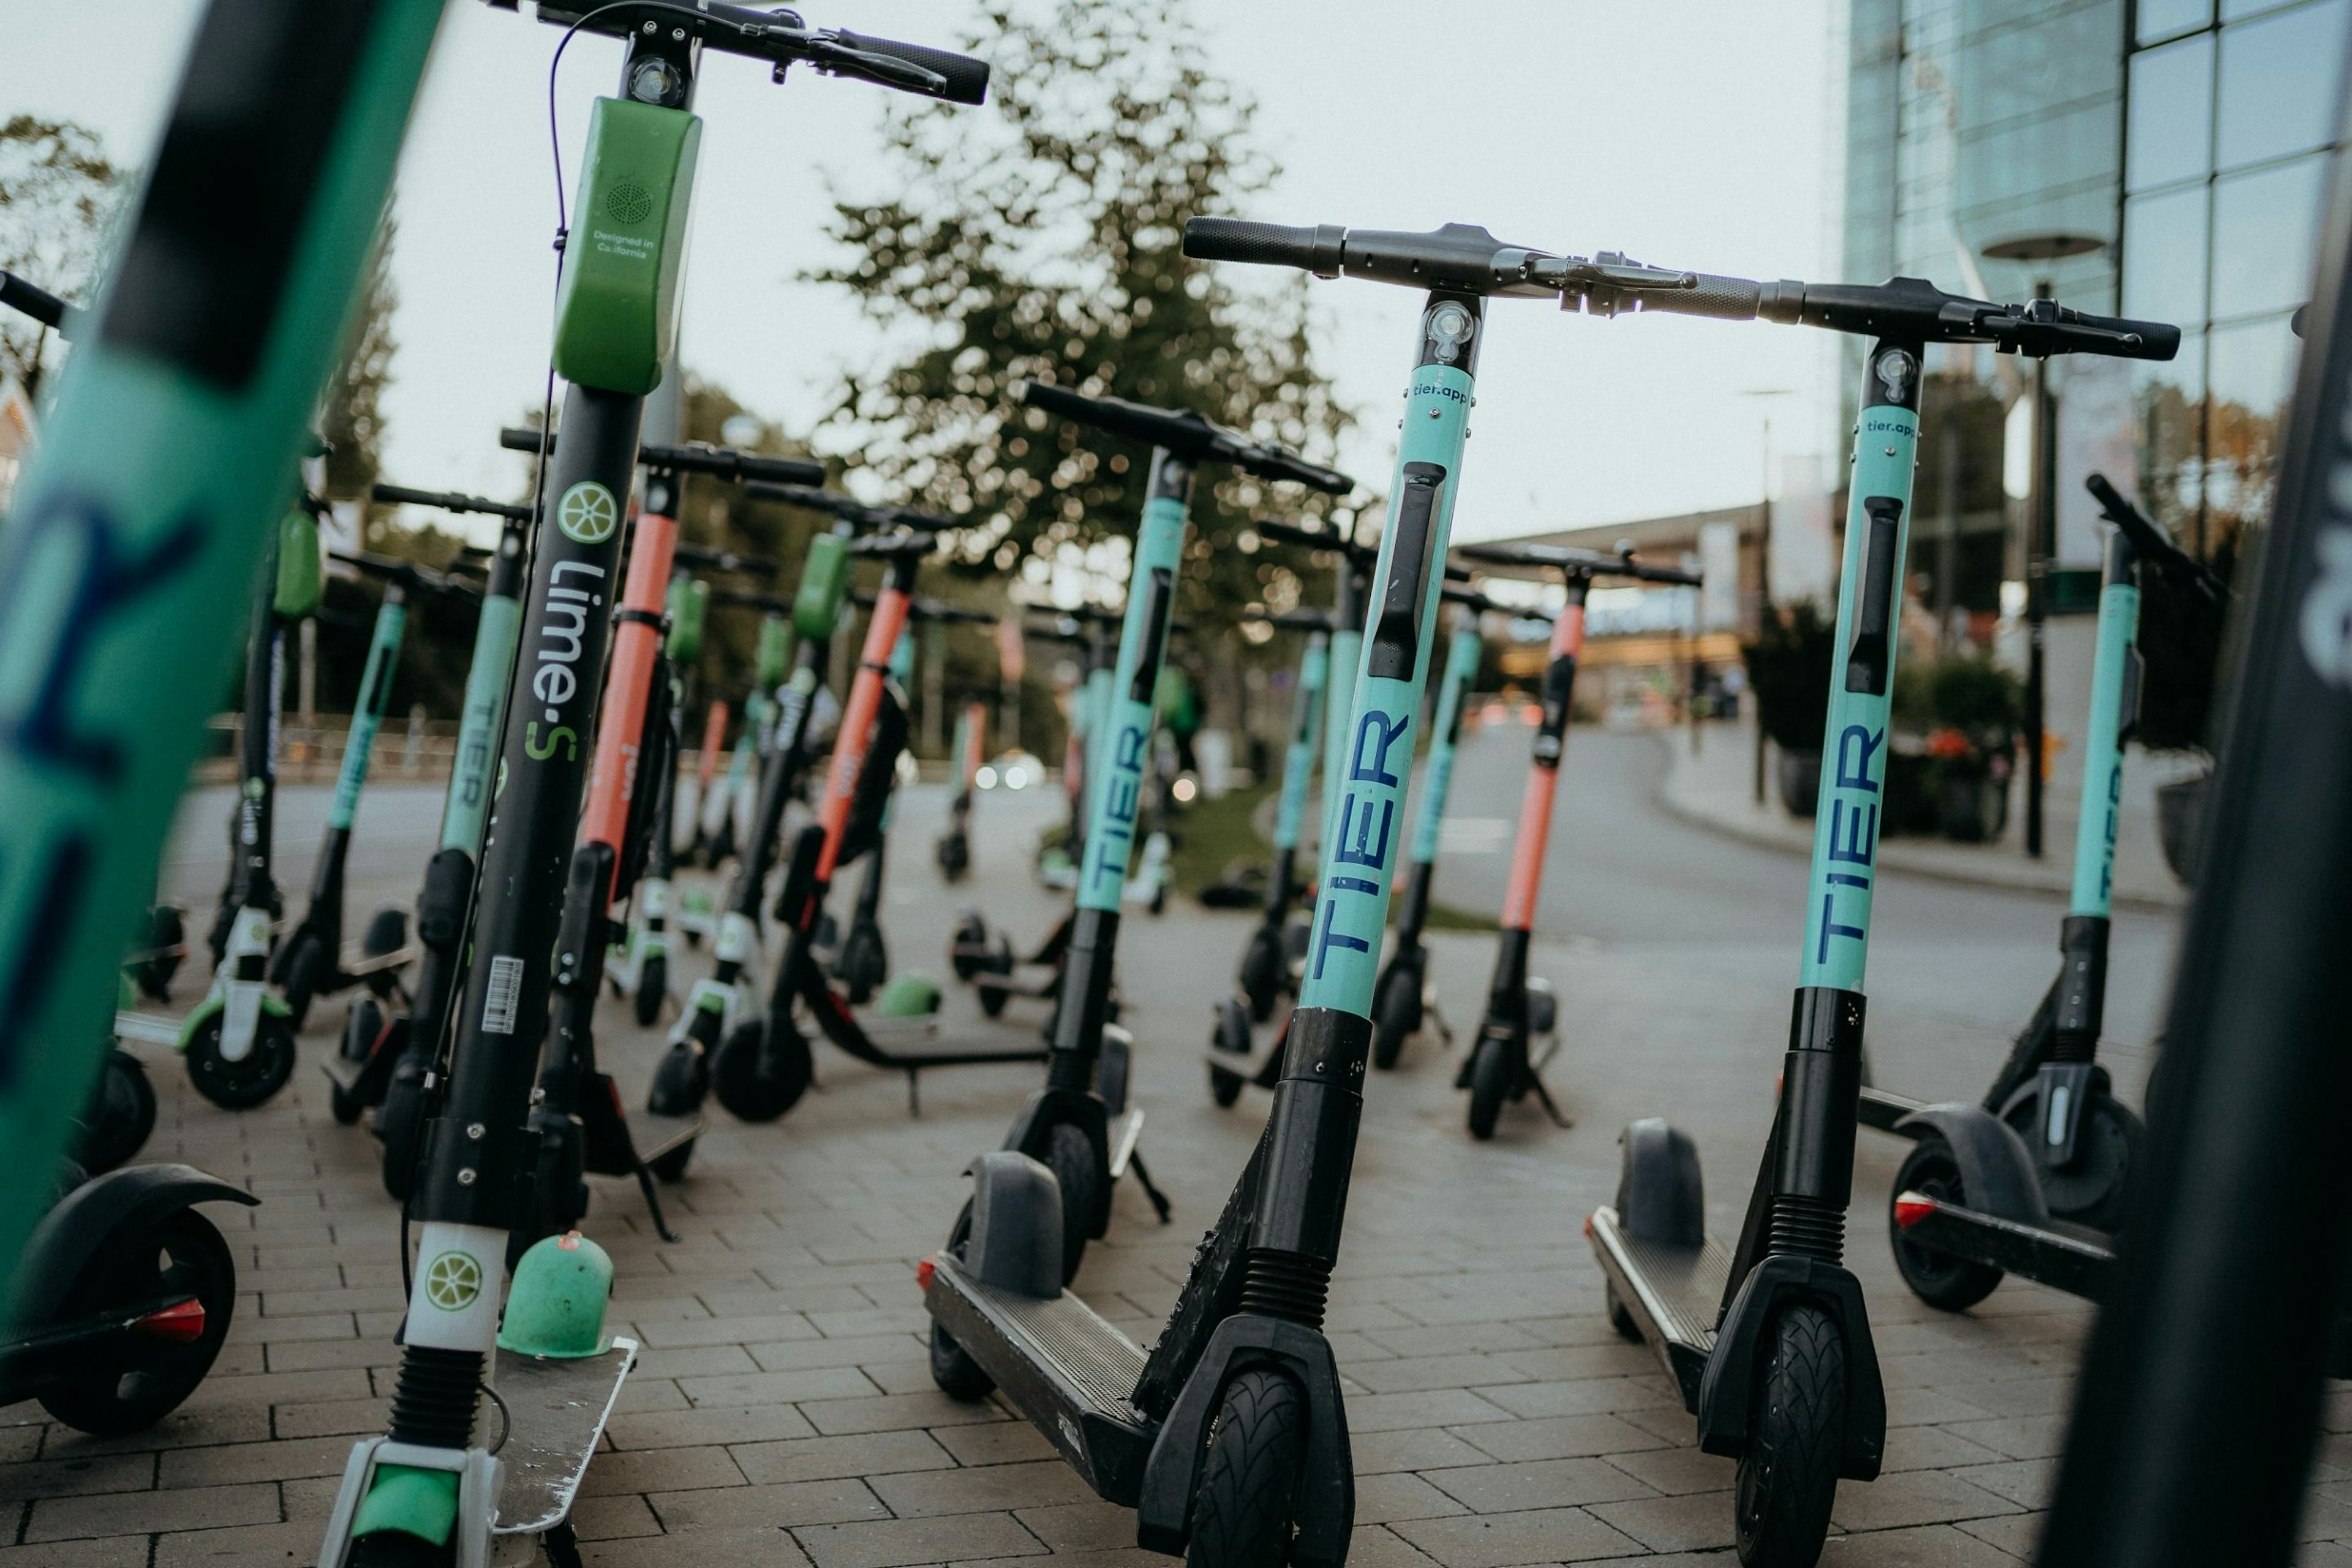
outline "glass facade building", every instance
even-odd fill
[[[2131,471],[2145,503],[2187,541],[2210,551],[2267,504],[2280,408],[2293,371],[2290,317],[2307,289],[2352,18],[2349,0],[1849,0],[1843,269],[1857,280],[1906,274],[1995,299],[2024,298],[2045,279],[2065,305],[2178,322],[2186,333],[2179,360],[2160,366],[2060,362],[2060,565],[2095,568],[2096,531],[2078,494],[2087,468]],[[1930,608],[1985,617],[1999,608],[2000,584],[2022,577],[2021,422],[2011,417],[2031,387],[2032,365],[1979,350],[1931,350],[1930,409],[1921,453],[1912,568]],[[2062,261],[2032,263],[1988,259],[2005,242],[2059,236],[2095,247]]]

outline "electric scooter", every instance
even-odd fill
[[[887,805],[881,828],[863,871],[851,918],[826,967],[841,986],[844,996],[854,1005],[866,1005],[889,976],[887,949],[877,920],[890,821]],[[945,625],[994,625],[996,617],[991,613],[919,598],[908,605],[908,624],[892,656],[891,676],[903,691],[913,679],[914,627],[924,623]],[[871,604],[864,595],[854,595],[863,604]]]
[[[726,1035],[710,1064],[710,1084],[728,1111],[751,1123],[772,1121],[795,1106],[814,1079],[814,1057],[793,1009],[803,1005],[824,1037],[854,1059],[907,1075],[910,1110],[919,1110],[919,1076],[925,1068],[1040,1060],[1042,1049],[926,1048],[937,1031],[937,985],[911,975],[885,992],[870,1022],[831,985],[814,951],[824,902],[836,868],[876,848],[908,725],[904,702],[888,676],[888,662],[908,618],[919,562],[935,549],[938,531],[959,526],[955,520],[894,509],[895,529],[846,541],[845,552],[881,561],[885,571],[832,755],[816,822],[801,831],[794,843],[773,912],[786,926],[785,947],[761,1016],[738,1025]]]
[[[315,997],[364,984],[381,1004],[400,991],[399,973],[417,955],[409,948],[406,914],[394,907],[379,910],[368,922],[358,960],[346,962],[342,954],[343,880],[352,824],[390,695],[404,633],[410,595],[462,592],[449,578],[406,562],[362,553],[334,552],[330,560],[357,574],[376,577],[385,586],[351,721],[324,841],[316,865],[309,909],[273,958],[269,974],[287,1004],[290,1021],[299,1033]]]
[[[1655,584],[1697,586],[1699,574],[1636,562],[1629,549],[1615,555],[1548,545],[1495,543],[1460,546],[1457,554],[1483,564],[1529,567],[1559,574],[1565,584],[1566,600],[1555,619],[1543,683],[1541,711],[1517,827],[1495,968],[1477,1038],[1456,1082],[1469,1092],[1468,1128],[1475,1140],[1491,1139],[1502,1105],[1533,1094],[1556,1127],[1570,1126],[1541,1079],[1540,1070],[1558,1047],[1557,1001],[1548,982],[1528,976],[1528,955],[1576,673],[1584,638],[1584,606],[1594,577],[1606,576]]]
[[[1319,752],[1324,694],[1328,683],[1332,616],[1330,612],[1303,610],[1263,617],[1265,624],[1307,631],[1295,678],[1294,723],[1286,749],[1272,840],[1273,858],[1259,923],[1252,932],[1236,973],[1236,987],[1252,1024],[1267,1022],[1289,986],[1294,959],[1305,951],[1307,929],[1290,919],[1302,893],[1297,860],[1307,795]]]
[[[285,627],[315,611],[319,595],[320,564],[316,517],[308,498],[283,520],[263,591],[254,599],[246,669],[239,794],[234,828],[229,923],[220,946],[210,993],[175,1028],[139,1015],[117,1014],[116,1037],[168,1042],[183,1055],[193,1085],[205,1099],[226,1109],[243,1110],[267,1101],[285,1084],[294,1067],[296,1030],[289,1007],[268,985],[268,968],[283,900],[271,872],[279,716],[282,709]]]
[[[668,999],[668,927],[676,865],[669,827],[676,807],[677,768],[673,765],[653,775],[642,855],[643,873],[629,883],[628,915],[604,959],[604,974],[614,998],[632,1001],[632,1014],[641,1028],[656,1026]],[[667,679],[658,712],[674,730],[685,705],[688,671],[699,658],[703,628],[711,596],[708,584],[681,572],[670,580],[665,614],[666,639],[657,679]],[[658,736],[658,750],[675,762],[679,747],[677,734]],[[646,766],[655,755],[656,708],[648,707]]]
[[[1454,1037],[1442,1012],[1423,940],[1431,902],[1434,867],[1464,716],[1485,654],[1479,622],[1485,614],[1501,608],[1483,595],[1448,583],[1444,597],[1456,606],[1456,617],[1437,701],[1431,744],[1423,773],[1423,795],[1409,854],[1405,888],[1400,902],[1394,943],[1374,991],[1372,1067],[1391,1071],[1399,1064],[1404,1046],[1427,1026],[1433,1026],[1444,1048],[1451,1050]]]
[[[338,1121],[350,1123],[373,1106],[372,1130],[382,1145],[381,1175],[388,1194],[404,1201],[413,1184],[437,1055],[464,963],[463,941],[493,785],[494,748],[519,644],[532,508],[454,492],[431,492],[379,483],[371,492],[374,500],[501,519],[501,537],[488,555],[436,852],[428,860],[415,906],[417,940],[422,951],[415,986],[404,1007],[387,1013],[374,997],[360,997],[347,1015],[341,1049],[326,1058],[331,1110]]]
[[[567,383],[561,440],[539,465],[546,508],[533,552],[520,663],[502,729],[500,781],[485,849],[464,1000],[455,1016],[446,1079],[411,1206],[422,1228],[388,1431],[354,1445],[323,1534],[320,1568],[384,1568],[391,1563],[488,1564],[494,1533],[538,1537],[559,1563],[577,1563],[570,1509],[637,1348],[603,1331],[612,1263],[592,1242],[570,1235],[541,1238],[524,1254],[507,1289],[508,1237],[537,1224],[535,1194],[562,1187],[538,1173],[578,1152],[571,1132],[530,1102],[543,1037],[558,1079],[587,1076],[585,1025],[601,972],[603,902],[613,871],[612,815],[592,816],[574,855],[592,733],[610,780],[626,760],[597,732],[598,681],[645,399],[667,374],[699,121],[688,109],[705,51],[748,56],[781,76],[791,64],[966,102],[984,97],[987,67],[954,55],[805,26],[795,14],[620,2],[588,11],[541,8],[541,17],[625,40],[620,95],[595,101],[574,209],[598,231],[564,247],[551,369]],[[639,543],[633,610],[657,620],[669,529],[656,521]],[[615,638],[616,689],[646,679],[656,630],[633,614]],[[494,1385],[509,1419],[494,1450],[479,1421],[484,1386]],[[533,1132],[555,1132],[557,1152],[542,1156]]]
[[[986,704],[977,700],[966,702],[960,712],[951,746],[955,773],[949,809],[949,827],[934,843],[934,858],[944,879],[951,884],[961,880],[971,866],[971,816],[977,786],[977,776],[985,753]]]
[[[1555,297],[1580,281],[1565,259],[1503,248],[1481,231],[1454,227],[1433,235],[1371,234],[1192,218],[1185,226],[1184,254],[1372,277],[1426,289],[1357,677],[1330,763],[1343,781],[1334,830],[1326,834],[1305,984],[1291,1022],[1288,1062],[1257,1148],[1194,1259],[1170,1318],[1148,1353],[1063,1287],[1061,1198],[1050,1168],[1015,1151],[992,1152],[977,1162],[970,1231],[919,1270],[933,1326],[933,1378],[945,1392],[970,1400],[997,1388],[1105,1499],[1138,1509],[1138,1544],[1211,1568],[1282,1561],[1334,1567],[1346,1559],[1355,1515],[1352,1467],[1337,1363],[1321,1325],[1344,1219],[1371,1031],[1369,1016],[1423,688],[1428,679],[1453,500],[1462,464],[1486,296],[1498,292]]]
[[[1985,1299],[2008,1272],[2102,1300],[2113,1279],[2118,1235],[2136,1208],[2145,1164],[2145,1131],[2138,1116],[2114,1097],[2107,1072],[2095,1061],[2104,1009],[2113,865],[2122,793],[2123,748],[2137,721],[2142,668],[2136,643],[2142,570],[2154,569],[2217,616],[2228,605],[2228,586],[2094,472],[2085,483],[2115,525],[2105,556],[2072,894],[2061,933],[2061,968],[1981,1104],[1927,1105],[1865,1086],[1860,1095],[1862,1121],[1916,1141],[1895,1182],[1889,1234],[1898,1268],[1916,1295],[1944,1310],[1961,1310]]]
[[[1740,1557],[1753,1568],[1811,1568],[1823,1545],[1839,1479],[1874,1480],[1885,1455],[1885,1399],[1859,1281],[1842,1263],[1862,1072],[1865,970],[1925,349],[1929,342],[1978,342],[2037,357],[2069,352],[2167,360],[2179,347],[2177,328],[2077,314],[2045,299],[2013,307],[1952,296],[1918,279],[1872,286],[1769,283],[1684,274],[1677,287],[1643,289],[1640,308],[1738,320],[1759,317],[1866,334],[1832,674],[1800,978],[1773,1124],[1735,1249],[1706,1236],[1700,1163],[1693,1142],[1658,1118],[1626,1128],[1617,1202],[1592,1214],[1586,1229],[1605,1278],[1612,1322],[1651,1344],[1696,1419],[1700,1448],[1738,1459],[1733,1517]]]
[[[703,856],[701,812],[712,791],[730,728],[732,709],[724,699],[714,699],[708,706],[696,770],[677,792],[673,817],[673,857],[691,862]]]

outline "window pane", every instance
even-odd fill
[[[2196,515],[2201,495],[2202,423],[2206,344],[2202,332],[2185,332],[2178,356],[2168,362],[2132,362],[2141,434],[2141,493],[2156,520],[2178,531]]]
[[[2206,174],[2210,161],[2212,37],[2210,33],[2135,55],[2131,61],[2126,176],[2129,188],[2138,190]]]
[[[2211,0],[2140,0],[2137,16],[2136,43],[2147,45],[2206,24],[2211,16]]]
[[[2126,205],[2122,313],[2131,317],[2182,324],[2200,323],[2205,315],[2208,191],[2201,184],[2151,196],[2133,197]]]
[[[2333,140],[2333,121],[2346,40],[2347,10],[2343,0],[2326,1],[2225,29],[2221,35],[2216,166],[2226,169],[2326,145]]]
[[[2282,166],[2221,179],[2214,184],[2212,315],[2216,320],[2300,305],[2307,299],[2313,278],[2316,229],[2328,154],[2323,153]]]
[[[2299,347],[2289,328],[2287,316],[2282,315],[2211,332],[2207,422],[2206,501],[2210,518],[2223,529],[2235,521],[2256,521],[2266,514],[2271,501],[2282,413],[2289,394]]]

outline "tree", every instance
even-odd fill
[[[349,328],[343,356],[325,392],[320,430],[329,445],[325,479],[327,495],[334,499],[365,499],[378,477],[383,426],[381,401],[397,348],[392,326],[399,298],[391,273],[391,255],[397,229],[396,216],[387,208],[373,251],[369,274]]]
[[[77,123],[18,114],[0,124],[0,268],[73,302],[84,302],[102,259],[122,184],[121,173],[105,156],[98,135]],[[0,372],[16,377],[28,393],[36,392],[45,365],[55,362],[61,352],[55,335],[11,312],[0,313]]]
[[[1275,165],[1249,140],[1252,104],[1212,72],[1181,0],[1036,0],[992,9],[984,49],[993,67],[990,110],[897,106],[888,129],[894,188],[877,200],[838,199],[831,231],[852,258],[816,276],[853,290],[869,317],[903,336],[908,321],[928,327],[898,364],[849,384],[824,427],[898,496],[972,521],[955,554],[970,574],[1019,569],[1034,586],[1121,585],[1148,471],[1145,453],[1011,405],[1007,384],[1021,378],[1197,411],[1328,460],[1346,418],[1308,354],[1303,278],[1248,295],[1179,252],[1186,216],[1237,213],[1268,185]],[[1179,613],[1221,629],[1249,602],[1297,603],[1301,574],[1258,547],[1250,518],[1328,512],[1330,500],[1214,469],[1196,499]]]

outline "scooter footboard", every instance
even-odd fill
[[[1587,1221],[1586,1232],[1612,1290],[1676,1386],[1686,1410],[1696,1413],[1701,1379],[1714,1346],[1716,1316],[1730,1271],[1730,1255],[1712,1236],[1695,1246],[1634,1237],[1623,1227],[1617,1208],[1603,1205]]]

